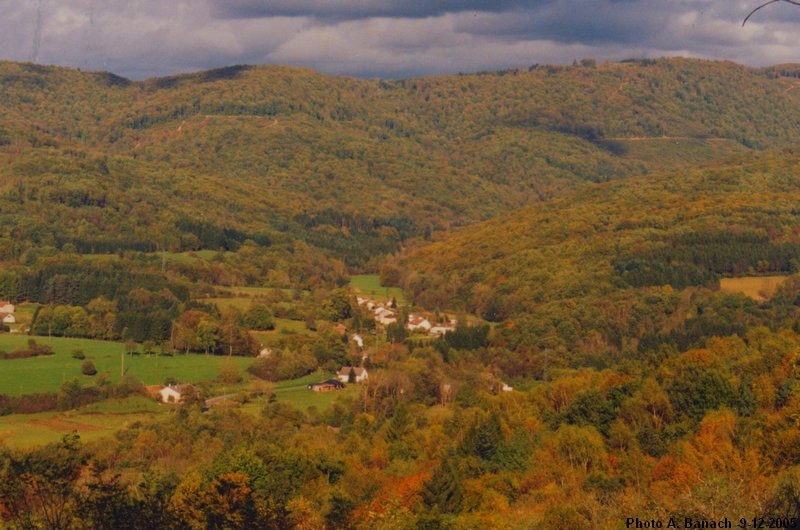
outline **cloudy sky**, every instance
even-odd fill
[[[599,61],[678,55],[730,60],[755,66],[800,61],[800,8],[781,1],[759,10],[743,28],[742,21],[762,0],[109,0],[0,0],[0,59],[62,65],[90,70],[106,70],[134,79],[139,79],[235,64],[287,64],[304,66],[332,74],[392,78],[523,67],[536,63],[567,63],[591,56]]]

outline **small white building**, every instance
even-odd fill
[[[394,312],[387,309],[383,309],[382,311],[376,313],[375,320],[381,324],[385,326],[397,322],[397,316]]]
[[[11,303],[8,301],[0,301],[0,313],[14,313],[15,311],[15,306]]]
[[[193,391],[192,385],[168,385],[158,391],[159,400],[164,403],[180,403],[184,396]]]
[[[349,382],[350,372],[353,371],[355,375],[355,382],[359,383],[368,379],[368,374],[366,369],[361,367],[356,367],[346,366],[341,368],[337,375],[337,377],[341,382],[345,383]]]
[[[14,315],[9,313],[0,312],[0,320],[1,318],[3,324],[15,324],[16,320]]]
[[[354,334],[351,336],[351,340],[357,344],[359,348],[363,348],[364,340],[363,342],[363,337],[359,334]]]
[[[438,324],[431,327],[429,333],[436,336],[443,336],[445,333],[454,331],[456,327],[454,322],[450,322],[445,324]]]
[[[408,319],[407,328],[411,331],[421,330],[429,332],[432,327],[431,323],[423,316],[419,315],[411,314]]]

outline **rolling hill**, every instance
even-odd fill
[[[236,66],[188,75],[134,82],[109,74],[17,63],[0,63],[3,106],[0,110],[0,220],[4,227],[0,249],[24,242],[58,248],[71,243],[80,253],[165,249],[235,248],[246,239],[276,242],[301,241],[360,268],[373,257],[395,251],[405,239],[468,224],[563,194],[585,184],[707,162],[761,149],[788,146],[800,138],[800,96],[791,67],[751,69],[731,63],[678,59],[663,59],[597,65],[535,66],[528,70],[392,81],[332,77],[297,68]]]
[[[719,292],[719,277],[800,273],[800,218],[797,201],[800,191],[800,153],[789,149],[736,159],[725,164],[590,185],[570,194],[447,234],[438,241],[409,251],[395,263],[384,266],[384,277],[404,286],[409,297],[424,307],[458,308],[501,323],[500,332],[513,347],[553,348],[573,356],[589,355],[607,359],[622,354],[638,355],[667,343],[680,349],[700,345],[709,336],[742,333],[749,327],[761,324],[776,328],[794,323],[800,298],[796,278],[788,281],[770,302],[760,305],[742,294]]]

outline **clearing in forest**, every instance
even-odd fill
[[[789,276],[784,275],[779,276],[758,276],[734,278],[724,278],[720,280],[720,290],[727,293],[741,293],[760,303],[764,302],[773,296],[779,287]]]

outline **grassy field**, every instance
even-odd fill
[[[80,374],[83,361],[72,358],[72,352],[77,349],[83,350],[87,360],[92,360],[99,374],[105,374],[112,383],[120,381],[124,347],[119,343],[83,339],[36,337],[8,334],[1,334],[0,339],[0,349],[7,351],[26,347],[28,339],[33,338],[40,344],[47,344],[53,348],[55,355],[24,359],[0,360],[0,393],[14,395],[51,391],[57,391],[65,381],[77,378],[84,384],[90,384],[99,376],[89,377]],[[220,365],[227,357],[191,354],[171,356],[124,355],[125,372],[147,384],[162,384],[168,376],[183,382],[198,382],[213,379],[218,375]],[[243,357],[231,357],[241,371],[251,364],[254,359]]]
[[[228,307],[234,307],[242,311],[247,310],[252,304],[261,302],[264,303],[264,299],[275,299],[275,290],[280,291],[278,297],[291,297],[292,293],[291,289],[279,289],[268,287],[231,287],[221,290],[221,296],[201,299],[203,302],[216,304],[221,309]],[[273,304],[267,301],[268,305],[273,305]]]
[[[250,298],[267,297],[272,296],[272,294],[276,289],[271,287],[230,287],[224,289],[231,292],[238,297],[252,297]],[[290,289],[278,289],[283,295],[290,296],[293,291]]]
[[[351,275],[350,286],[364,295],[378,301],[389,301],[394,297],[399,305],[405,304],[405,299],[401,288],[385,287],[380,284],[380,279],[378,275]]]
[[[712,160],[717,160],[748,152],[747,148],[734,140],[709,138],[707,139],[671,137],[644,137],[640,138],[618,138],[608,139],[623,146],[625,158],[645,161],[650,163],[674,165],[694,165],[706,163]]]
[[[226,297],[224,298],[204,298],[200,300],[204,303],[215,304],[222,312],[227,308],[235,308],[244,313],[254,302],[254,300],[248,297]]]
[[[17,414],[0,417],[0,443],[13,448],[33,447],[57,441],[64,435],[76,431],[83,441],[91,441],[103,438],[137,421],[150,420],[169,413],[174,409],[159,405],[154,400],[141,396],[133,396],[123,399],[106,401],[88,406],[79,410],[60,412],[48,412],[33,414]]]
[[[274,318],[275,329],[270,331],[251,331],[251,335],[261,344],[266,345],[274,345],[284,336],[293,334],[313,336],[317,333],[306,328],[305,322],[278,318]]]
[[[77,432],[83,441],[94,441],[110,435],[138,421],[149,421],[165,417],[175,411],[174,407],[160,404],[151,398],[140,396],[132,396],[124,399],[112,399],[93,404],[77,410],[48,412],[33,414],[16,414],[0,417],[0,445],[16,448],[28,448],[58,441],[65,434]],[[276,383],[273,388],[278,401],[287,403],[303,411],[313,407],[320,411],[328,409],[339,397],[352,395],[358,391],[357,385],[349,385],[345,390],[327,393],[312,392],[306,385],[332,378],[333,374],[316,372],[305,377]],[[245,405],[244,409],[254,414],[260,413],[263,402],[255,401]],[[243,382],[242,390],[248,386]]]
[[[277,400],[290,404],[300,410],[305,411],[312,406],[319,411],[324,411],[331,407],[338,397],[351,396],[359,391],[358,385],[347,385],[344,390],[329,392],[315,392],[307,388],[309,384],[318,383],[334,377],[336,375],[323,372],[316,372],[300,378],[275,383],[273,389]],[[249,404],[251,409],[258,404]]]
[[[720,290],[727,293],[741,293],[760,303],[766,301],[774,295],[778,288],[789,276],[761,276],[734,278],[724,278],[720,280]]]
[[[148,256],[162,258],[168,263],[180,263],[189,264],[199,260],[206,261],[211,261],[219,255],[228,256],[235,254],[227,251],[223,252],[212,250],[196,250],[198,251],[178,252],[154,252],[144,253]],[[107,254],[81,254],[82,258],[90,260],[105,259],[114,259],[118,256],[114,254],[105,253]]]

